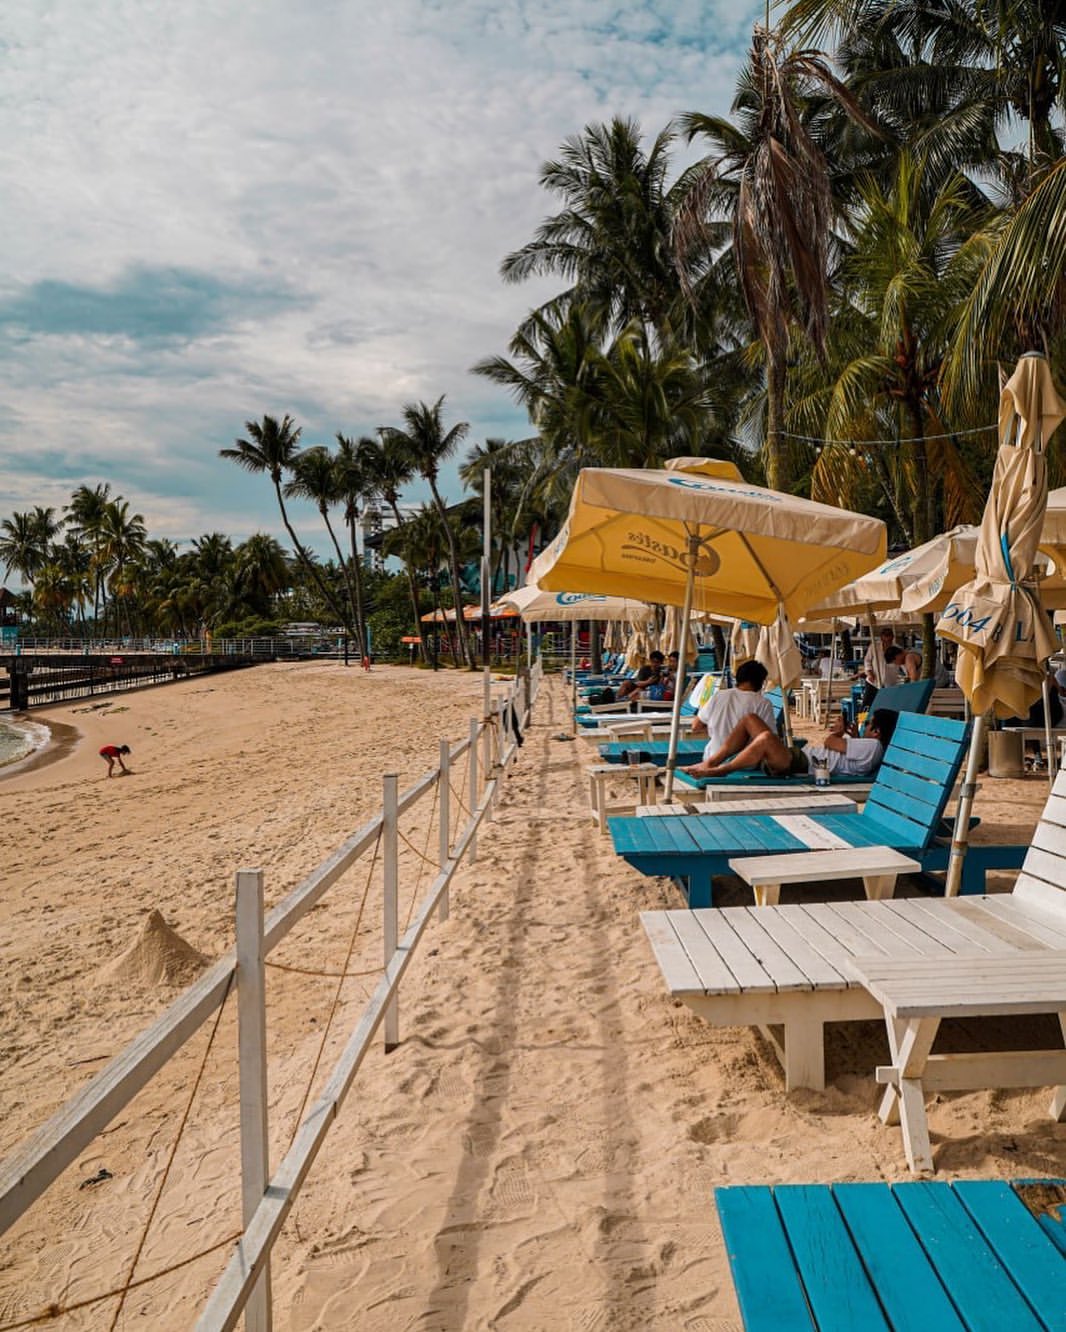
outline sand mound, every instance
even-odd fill
[[[135,942],[118,957],[101,969],[100,982],[123,981],[150,984],[182,984],[191,980],[207,965],[208,959],[180,936],[165,920],[158,910],[153,909],[149,913]]]

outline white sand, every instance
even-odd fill
[[[590,747],[556,740],[565,709],[557,687],[545,696],[493,823],[480,834],[480,860],[456,878],[449,922],[432,924],[401,991],[401,1047],[369,1056],[274,1252],[275,1313],[278,1328],[440,1329],[740,1329],[711,1191],[720,1183],[906,1178],[898,1132],[879,1125],[871,1070],[888,1052],[876,1023],[829,1029],[829,1090],[786,1095],[772,1053],[751,1030],[714,1031],[667,997],[636,916],[640,909],[681,904],[674,887],[629,871],[588,819],[582,769]],[[273,667],[126,696],[106,711],[55,713],[86,734],[76,752],[52,766],[0,782],[0,815],[14,853],[0,910],[1,1151],[7,1151],[175,996],[159,960],[196,961],[156,932],[136,946],[153,907],[190,947],[211,958],[232,942],[232,873],[261,864],[273,903],[378,808],[383,770],[411,780],[435,765],[438,736],[462,737],[481,700],[479,679],[376,668],[372,676],[319,664]],[[0,1322],[123,1283],[207,1043],[205,1031],[123,1113],[0,1244]],[[234,1233],[238,1211],[233,1003],[227,1004],[189,1121],[137,1272],[162,1269]],[[1046,1091],[945,1095],[929,1112],[935,1152],[944,1175],[1066,1174],[1066,1127],[1046,1120]],[[274,970],[269,973],[273,1164],[289,1144],[338,981]],[[361,862],[273,955],[286,964],[335,971],[343,966],[370,868]],[[119,1326],[188,1327],[227,1256],[224,1249],[131,1294]],[[1031,830],[1047,787],[1037,781],[984,784],[980,838],[1021,840]],[[320,1083],[370,993],[373,977],[345,982],[315,1085]],[[132,744],[135,776],[107,781],[96,749],[107,740]],[[380,964],[372,891],[349,970]],[[401,924],[429,877],[415,852],[405,852]],[[402,823],[410,843],[434,851],[428,804]],[[108,1327],[113,1302],[67,1316],[61,1327]],[[103,1166],[112,1177],[79,1190]]]

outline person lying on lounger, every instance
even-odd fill
[[[877,709],[867,720],[863,738],[857,737],[854,726],[846,728],[842,719],[837,719],[832,725],[822,744],[803,747],[794,744],[789,748],[761,718],[752,712],[742,716],[719,750],[697,764],[680,768],[682,772],[695,777],[720,777],[739,770],[761,768],[768,776],[777,777],[806,774],[823,760],[831,776],[871,776],[879,766],[899,714],[889,709]]]

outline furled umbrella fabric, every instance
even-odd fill
[[[977,715],[992,710],[1001,717],[1024,715],[1041,692],[1045,662],[1056,646],[1033,573],[1047,501],[1047,471],[1045,449],[1048,436],[1066,414],[1066,407],[1055,390],[1045,358],[1032,354],[1022,357],[1002,393],[999,416],[1001,444],[997,455],[991,488],[980,527],[973,580],[958,589],[940,617],[938,633],[960,645],[956,676]]]
[[[1001,394],[999,418],[1000,441],[991,488],[981,523],[973,580],[959,589],[941,617],[937,632],[959,644],[956,676],[976,716],[969,759],[958,805],[945,892],[953,896],[960,885],[986,713],[992,711],[1001,716],[1023,716],[1042,693],[1046,661],[1056,644],[1032,574],[1048,499],[1045,449],[1049,437],[1066,414],[1066,407],[1055,390],[1045,358],[1034,353],[1023,356]]]
[[[802,673],[802,656],[796,644],[793,630],[786,614],[782,611],[773,624],[761,627],[754,656],[768,671],[767,686],[778,685],[786,691],[798,682]]]
[[[735,620],[730,637],[730,652],[734,673],[737,667],[746,661],[755,659],[757,653],[761,626],[750,621]]]

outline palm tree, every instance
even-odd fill
[[[334,549],[345,585],[348,602],[348,613],[344,618],[345,627],[355,632],[359,654],[363,656],[364,646],[356,600],[348,565],[342,553],[329,517],[330,506],[342,500],[343,496],[334,459],[325,446],[316,446],[297,454],[292,463],[293,478],[285,487],[285,497],[299,497],[313,502],[322,518]]]
[[[356,534],[356,527],[365,506],[375,495],[364,455],[368,447],[373,448],[373,441],[365,436],[357,442],[338,432],[336,436],[338,446],[334,461],[339,495],[344,505],[344,520],[348,531],[350,551],[350,566],[355,595],[355,605],[358,639],[361,652],[365,643],[365,604],[362,568]]]
[[[539,184],[562,200],[562,210],[544,220],[532,241],[504,259],[500,271],[506,282],[521,282],[535,275],[560,276],[572,286],[537,313],[559,320],[579,303],[598,334],[609,336],[636,321],[648,332],[669,341],[683,301],[670,241],[675,199],[668,181],[673,130],[667,127],[644,152],[640,126],[631,119],[615,118],[608,124],[590,124],[562,144],[558,160],[544,163]]]
[[[118,499],[108,503],[105,509],[101,535],[101,553],[105,566],[111,571],[110,582],[111,594],[116,607],[115,625],[116,633],[120,632],[118,608],[121,603],[126,609],[127,632],[132,634],[131,613],[129,603],[134,587],[127,577],[129,566],[142,554],[147,536],[144,520],[141,514],[131,514],[128,500]]]
[[[273,599],[289,584],[289,570],[284,550],[274,537],[262,533],[255,533],[236,549],[236,563],[238,576],[243,594],[254,609],[265,616],[270,612]]]
[[[273,485],[283,523],[292,543],[297,559],[315,584],[324,602],[343,624],[347,618],[293,529],[285,506],[282,484],[284,474],[291,470],[297,454],[301,430],[287,413],[281,421],[267,414],[260,422],[252,420],[244,422],[249,439],[237,438],[234,448],[220,449],[220,456],[234,461],[252,473],[268,475]]]
[[[41,543],[40,527],[32,512],[14,512],[10,518],[0,521],[0,561],[4,565],[7,575],[15,571],[25,583],[30,584],[46,560],[46,549]]]
[[[103,571],[101,563],[101,544],[106,508],[110,500],[111,486],[107,483],[100,483],[91,489],[85,484],[76,489],[67,508],[67,518],[76,534],[89,540],[92,546],[93,558],[92,572],[94,584],[94,620],[99,617]]]
[[[782,434],[789,327],[800,326],[820,356],[824,351],[827,323],[829,238],[834,215],[828,163],[804,121],[804,101],[814,89],[830,95],[872,133],[880,132],[818,53],[804,50],[784,51],[779,36],[756,24],[748,65],[742,74],[733,109],[740,121],[738,126],[723,118],[691,112],[680,121],[690,141],[698,137],[709,141],[713,152],[689,175],[687,196],[678,211],[674,244],[683,270],[691,264],[693,252],[708,243],[708,206],[725,206],[731,211],[733,264],[740,290],[764,352],[766,377],[766,475],[771,488],[787,488],[788,447]]]
[[[385,433],[389,446],[407,455],[418,472],[429,485],[434,503],[440,516],[448,544],[451,576],[457,608],[461,601],[461,581],[457,547],[454,532],[447,518],[447,510],[437,485],[440,464],[450,457],[469,432],[469,423],[460,422],[445,431],[442,416],[444,400],[443,394],[432,406],[423,402],[406,404],[402,410],[406,430],[388,429]],[[461,614],[457,618],[458,637],[464,664],[474,664]]]
[[[388,430],[381,429],[377,440],[365,438],[360,441],[360,456],[366,472],[368,490],[379,496],[389,506],[397,529],[403,522],[399,507],[401,488],[410,481],[415,472],[414,462],[404,448],[395,441]],[[404,564],[413,616],[414,631],[419,637],[423,661],[429,661],[424,630],[422,626],[418,592],[413,566],[405,560]]]

